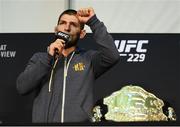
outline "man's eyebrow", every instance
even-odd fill
[[[71,25],[72,24],[80,25],[79,24],[78,22],[70,21]],[[58,24],[63,22],[67,22],[68,21],[62,20],[60,20]]]
[[[72,21],[70,21],[70,23],[74,23],[78,24],[78,22]],[[58,21],[61,22],[68,22],[64,20],[63,20]]]
[[[64,20],[59,20],[59,22],[67,22]]]

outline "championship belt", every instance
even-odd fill
[[[94,108],[93,109],[93,115],[92,122],[109,121],[119,122],[124,121],[170,121],[168,120],[174,121],[176,120],[176,116],[173,108],[172,107],[168,107],[166,111],[163,112],[163,110],[164,102],[151,93],[148,92],[142,88],[138,86],[134,86],[130,85],[131,86],[126,86],[122,88],[118,91],[114,92],[109,96],[98,102]]]

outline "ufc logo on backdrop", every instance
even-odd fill
[[[144,46],[148,44],[150,42],[147,40],[115,40],[114,42],[117,48],[119,53],[120,53],[120,56],[127,56],[128,58],[127,57],[127,62],[143,62],[145,59],[146,54],[144,54],[148,51],[147,50]],[[135,54],[134,52],[135,50]]]

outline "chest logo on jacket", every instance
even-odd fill
[[[79,72],[80,71],[84,71],[85,67],[85,64],[81,62],[74,64],[73,67],[74,70]]]

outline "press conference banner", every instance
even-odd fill
[[[179,97],[180,81],[179,83],[180,75],[179,61],[180,55],[180,34],[112,34],[113,38],[118,51],[120,59],[118,63],[112,68],[108,71],[104,73],[101,77],[97,79],[94,90],[95,94],[94,99],[96,104],[96,101],[105,97],[127,85],[137,85],[152,93],[173,107],[177,116],[177,121],[175,122],[180,122],[180,101]],[[34,92],[25,96],[19,95],[16,90],[16,79],[26,66],[28,61],[35,52],[46,52],[47,48],[50,43],[54,41],[54,33],[0,33],[0,68],[1,72],[0,81],[0,124],[13,123],[31,123],[31,110],[34,96]],[[92,38],[92,34],[88,34],[84,39],[79,41],[79,47],[89,50],[90,49],[98,49],[98,45],[97,45]]]

